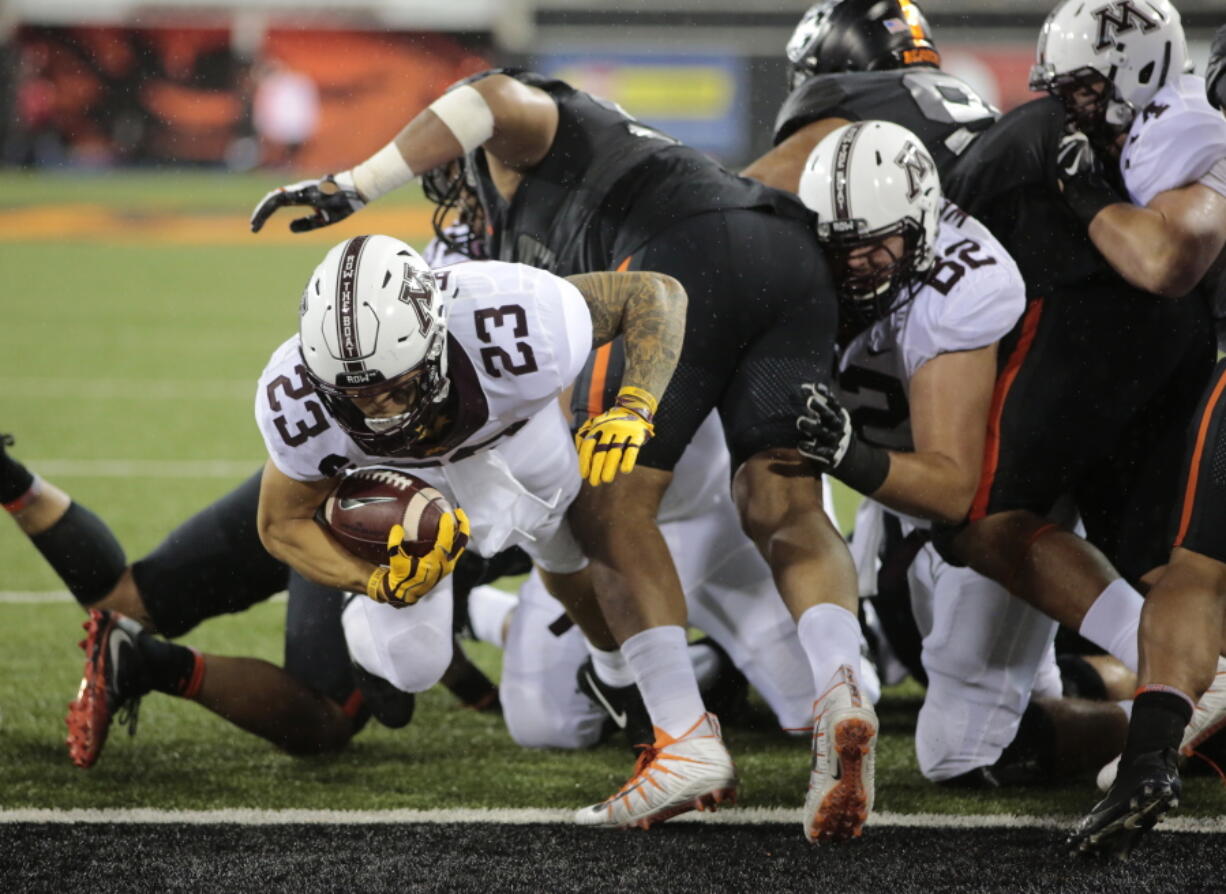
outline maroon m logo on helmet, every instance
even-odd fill
[[[420,333],[424,336],[429,334],[431,321],[431,300],[433,296],[433,289],[410,264],[405,264],[404,278],[398,298],[400,302],[410,305],[414,309],[419,323]]]
[[[1148,33],[1158,28],[1161,23],[1150,17],[1139,9],[1132,0],[1118,0],[1094,10],[1091,14],[1097,20],[1097,32],[1094,48],[1095,52],[1101,52],[1117,43],[1119,36],[1135,31],[1139,28],[1142,33]]]
[[[907,201],[914,201],[922,191],[922,182],[933,171],[926,156],[921,153],[917,145],[909,139],[895,159],[895,164],[902,168],[907,178]]]

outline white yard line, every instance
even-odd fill
[[[573,810],[561,809],[466,809],[351,811],[289,809],[285,810],[262,810],[248,809],[185,811],[150,809],[17,809],[0,811],[0,823],[120,823],[281,825],[288,824],[394,824],[413,823],[451,824],[470,823],[493,824],[572,824]],[[879,812],[872,815],[868,824],[877,827],[938,828],[1046,828],[1066,830],[1075,817],[1040,817],[993,814],[981,816]],[[800,810],[795,808],[728,808],[715,813],[688,814],[671,821],[742,825],[800,823]],[[1226,817],[1173,817],[1162,821],[1162,830],[1219,835],[1226,831]]]

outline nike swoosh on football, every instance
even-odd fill
[[[339,508],[346,511],[360,508],[366,505],[390,502],[394,502],[397,498],[385,496],[376,496],[374,497],[342,498],[339,502]]]
[[[625,729],[627,724],[628,716],[627,712],[617,712],[602,694],[598,683],[592,676],[590,672],[585,671],[584,673],[592,692],[597,700],[619,728]]]

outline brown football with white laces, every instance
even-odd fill
[[[325,501],[320,522],[346,550],[369,562],[386,566],[388,560],[387,541],[390,528],[399,523],[405,530],[404,550],[413,556],[424,556],[434,547],[438,534],[439,520],[453,509],[442,493],[422,480],[405,472],[386,468],[368,468],[355,471],[344,477]]]

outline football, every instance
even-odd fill
[[[442,493],[422,480],[404,472],[383,468],[358,469],[344,477],[324,503],[319,521],[345,549],[364,560],[383,565],[387,563],[387,538],[392,525],[401,524],[405,530],[404,550],[413,556],[424,556],[435,545],[440,518],[453,509]]]

